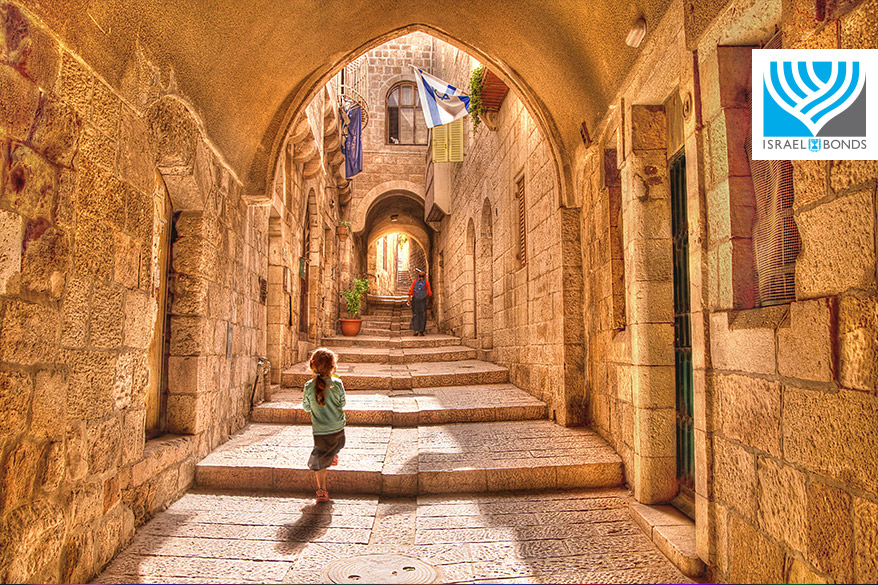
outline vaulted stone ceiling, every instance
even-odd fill
[[[137,49],[161,69],[162,83],[167,87],[173,69],[177,91],[192,103],[208,134],[250,194],[264,189],[275,151],[293,115],[347,61],[390,38],[411,30],[423,30],[459,46],[492,66],[518,93],[548,138],[563,167],[567,167],[580,142],[580,122],[591,124],[602,116],[638,51],[625,45],[627,31],[641,14],[655,27],[671,0],[616,1],[612,0],[467,0],[171,0],[23,0],[24,5],[62,35],[66,43],[116,87],[128,87],[137,73]],[[717,11],[723,0],[704,2]],[[697,10],[692,2],[686,2],[689,11]]]

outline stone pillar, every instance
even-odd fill
[[[285,286],[287,278],[285,274],[286,268],[284,264],[284,248],[283,225],[279,217],[270,217],[269,222],[269,252],[266,337],[267,337],[267,356],[272,363],[271,383],[280,383],[280,377],[283,366],[283,361],[285,330],[290,324],[290,302]]]
[[[584,289],[582,266],[580,227],[581,223],[581,208],[576,208],[560,209],[561,230],[562,274],[562,295],[564,311],[563,320],[563,384],[564,392],[561,412],[557,414],[557,422],[568,426],[581,424],[586,420],[585,403],[585,374],[584,370],[585,348],[585,326],[582,318]]]
[[[216,337],[216,320],[208,318],[208,301],[211,281],[217,270],[217,249],[213,246],[218,239],[215,222],[197,211],[183,211],[177,221],[177,239],[173,245],[172,267],[174,273],[172,314],[170,322],[171,333],[170,337],[167,432],[181,434],[198,434],[208,429],[216,403],[218,361]],[[220,349],[225,349],[225,336]]]
[[[626,244],[626,274],[631,337],[634,457],[633,481],[635,497],[641,502],[649,504],[667,502],[677,494],[675,447],[674,339],[673,320],[673,281],[670,196],[666,150],[666,126],[664,106],[635,106],[626,118],[626,155],[622,170],[625,199],[625,223],[631,226]]]

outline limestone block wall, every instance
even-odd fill
[[[397,264],[399,252],[398,247],[398,235],[389,233],[378,240],[370,246],[369,255],[369,273],[374,275],[374,288],[372,284],[372,278],[370,278],[370,292],[379,295],[395,295],[397,283]]]
[[[368,67],[369,93],[366,97],[369,105],[369,122],[363,133],[363,172],[355,177],[355,197],[364,197],[377,185],[392,180],[403,180],[422,185],[424,174],[424,153],[426,146],[397,145],[389,144],[387,137],[387,120],[385,108],[387,94],[395,84],[404,81],[416,81],[412,65],[430,71],[434,39],[426,34],[417,32],[406,35],[377,47],[367,53]]]
[[[374,266],[375,249],[366,250],[370,240],[369,227],[366,221],[368,212],[377,199],[388,194],[403,192],[422,202],[424,194],[425,157],[426,145],[403,145],[389,144],[387,136],[386,97],[394,85],[402,81],[416,81],[412,64],[430,72],[434,44],[440,42],[428,35],[416,32],[408,34],[378,46],[366,54],[368,66],[368,92],[369,122],[363,133],[363,171],[353,179],[351,200],[347,212],[355,235],[349,239],[351,243],[351,278],[368,275],[373,282],[375,275],[370,272]],[[421,112],[416,112],[420,124],[424,122]]]
[[[442,220],[437,248],[443,260],[440,268],[442,301],[437,316],[441,330],[463,337],[464,342],[483,351],[488,358],[509,368],[512,382],[549,403],[549,413],[560,421],[576,424],[566,417],[567,407],[564,395],[564,368],[562,223],[553,171],[545,142],[520,100],[509,92],[498,114],[496,132],[482,125],[473,137],[470,120],[466,124],[465,161],[454,166],[451,213]],[[473,62],[466,54],[446,50],[441,76],[449,82],[466,88]],[[519,223],[516,183],[524,179],[527,259],[524,264],[517,258]]]
[[[750,117],[747,102],[750,80],[749,48],[771,38],[777,25],[786,48],[872,47],[878,10],[874,1],[827,8],[821,23],[813,3],[733,2],[693,39],[682,3],[675,3],[650,34],[611,111],[594,131],[596,145],[579,153],[576,172],[577,189],[582,195],[582,256],[586,268],[587,398],[590,424],[614,446],[625,461],[626,477],[639,501],[666,502],[674,495],[673,362],[670,208],[667,198],[667,126],[673,122],[663,104],[673,91],[692,105],[682,127],[686,158],[695,433],[695,515],[697,552],[710,568],[712,580],[730,582],[868,582],[875,581],[878,489],[874,474],[878,450],[876,376],[878,330],[876,326],[876,167],[873,161],[793,161],[794,216],[803,246],[796,263],[796,299],[785,305],[757,308],[752,253],[753,190],[744,144]],[[619,320],[617,288],[624,281],[624,319]],[[621,231],[623,264],[614,263]],[[618,170],[621,193],[614,193]]]
[[[715,541],[709,551],[719,576],[728,581],[869,582],[878,579],[878,556],[874,544],[878,529],[878,396],[875,389],[878,358],[878,298],[876,294],[876,192],[878,167],[874,161],[793,161],[794,217],[802,245],[795,267],[796,301],[776,307],[752,308],[753,278],[744,254],[736,253],[736,245],[747,251],[747,200],[752,196],[747,159],[741,148],[750,112],[741,97],[750,90],[749,63],[743,58],[733,58],[737,48],[714,46],[719,32],[711,29],[699,48],[704,145],[704,182],[707,190],[708,250],[715,249],[704,266],[710,337],[705,428],[713,449],[705,449],[704,511],[711,519]],[[820,23],[813,5],[782,4],[777,17],[785,48],[877,48],[874,31],[878,21],[878,2],[863,2],[846,12],[830,7]]]
[[[276,163],[270,198],[267,339],[267,354],[272,363],[272,381],[279,384],[282,371],[305,358],[322,337],[333,335],[337,327],[339,284],[350,279],[349,244],[346,239],[337,237],[336,231],[346,207],[338,187],[339,165],[343,174],[343,156],[339,159],[340,140],[338,107],[335,85],[329,84],[323,88],[294,120],[285,137]]]
[[[268,209],[247,207],[234,179],[210,145],[184,101],[162,84],[163,75],[143,58],[132,64],[122,86],[111,86],[44,27],[13,3],[0,4],[4,33],[0,38],[0,371],[0,579],[6,582],[88,582],[131,538],[135,528],[191,486],[196,461],[242,425],[248,415],[257,357],[265,352],[265,305],[260,296],[260,282],[267,270]],[[168,198],[179,215],[171,216],[176,232],[170,252],[170,350],[165,435],[146,440],[146,396],[162,379],[155,330],[166,316],[159,313],[163,272],[159,262]]]

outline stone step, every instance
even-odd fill
[[[328,487],[331,493],[361,493],[401,496],[435,493],[460,493],[577,488],[618,487],[623,483],[622,460],[599,435],[587,429],[561,427],[548,420],[452,424],[409,428],[392,428],[388,426],[347,426],[346,445],[339,455],[339,464],[328,473]],[[196,484],[206,488],[312,492],[315,488],[313,473],[307,469],[307,460],[313,446],[311,426],[251,423],[196,465]]]
[[[408,348],[420,348],[460,345],[460,338],[443,334],[429,334],[422,336],[405,335],[396,334],[392,336],[386,331],[379,335],[372,334],[368,335],[362,334],[352,337],[340,335],[324,338],[323,345],[330,348],[351,347],[376,347],[393,349]]]
[[[399,390],[443,386],[456,386],[504,383],[508,381],[508,370],[504,367],[478,360],[461,360],[449,362],[433,362],[406,364],[339,363],[338,374],[343,380],[347,390]],[[291,368],[282,372],[281,386],[288,388],[301,388],[307,380],[313,377],[307,362],[302,362]]]
[[[547,418],[547,407],[543,402],[511,384],[494,384],[490,385],[425,388],[414,391],[347,391],[346,418],[350,425],[386,425],[401,427],[435,424],[543,419]],[[252,422],[310,424],[310,415],[302,409],[302,390],[284,389],[272,394],[271,401],[255,406],[252,415]]]
[[[367,298],[367,304],[370,308],[370,310],[374,308],[389,309],[395,309],[406,308],[405,304],[408,299],[407,294],[405,295],[383,296],[377,296],[369,295]]]
[[[364,324],[361,327],[359,334],[370,336],[379,335],[386,335],[389,333],[397,333],[404,336],[406,335],[413,336],[414,332],[408,328],[407,322],[405,325],[398,325],[395,327],[371,327]],[[434,334],[438,333],[438,329],[434,325],[433,327],[427,326],[425,329],[425,333],[430,334]]]
[[[403,324],[408,325],[411,320],[411,314],[406,315],[392,316],[372,316],[360,315],[364,326],[367,325],[380,326],[398,324]],[[426,324],[429,325],[435,326],[435,322],[431,319],[428,318]]]
[[[338,355],[340,363],[373,363],[396,364],[408,364],[420,362],[455,361],[476,359],[476,350],[462,345],[408,348],[395,348],[368,346],[354,346],[333,348]]]

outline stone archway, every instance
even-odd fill
[[[390,196],[401,195],[419,203],[423,206],[425,199],[424,186],[403,180],[390,180],[377,185],[370,189],[365,196],[354,201],[351,205],[350,215],[353,219],[351,227],[351,231],[355,233],[362,233],[366,226],[367,215],[377,203]]]

